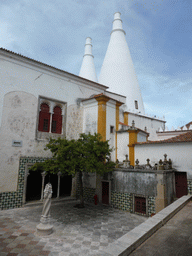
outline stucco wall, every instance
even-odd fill
[[[127,132],[118,132],[117,135],[117,158],[121,163],[124,159],[125,161],[125,156],[126,154],[129,155],[129,150],[128,146],[129,142],[129,133]]]
[[[98,111],[98,103],[95,99],[91,99],[91,100],[83,102],[83,131],[84,133],[88,133],[90,132],[92,134],[97,133],[97,129]]]
[[[173,163],[173,168],[177,169],[179,171],[187,172],[187,177],[188,179],[192,179],[192,160],[191,156],[192,148],[192,142],[187,142],[189,143],[177,143],[151,144],[139,145],[135,145],[135,159],[139,159],[140,164],[146,164],[146,159],[149,158],[152,165],[156,163],[161,159],[165,159],[163,155],[166,153],[168,156],[168,160],[170,157]]]
[[[141,132],[140,131],[137,135],[137,142],[146,142],[147,140],[147,135],[145,133]]]
[[[1,123],[2,113],[3,99],[5,94],[11,91],[24,91],[33,94],[36,98],[40,95],[53,98],[62,101],[67,102],[68,106],[76,104],[78,98],[87,98],[94,94],[98,94],[104,91],[99,88],[89,86],[81,81],[74,80],[70,79],[64,74],[58,71],[56,71],[48,67],[45,68],[41,65],[33,65],[24,59],[13,59],[2,56],[0,60],[0,83],[1,87],[0,102],[0,121]]]
[[[81,99],[90,97],[91,95],[104,92],[103,88],[75,76],[32,61],[22,57],[7,53],[1,53],[0,64],[0,85],[1,89],[0,100],[0,140],[1,144],[0,153],[0,192],[13,191],[17,190],[19,160],[20,156],[46,157],[52,155],[47,151],[43,151],[47,142],[42,134],[38,140],[36,140],[36,132],[38,125],[38,100],[39,96],[66,103],[67,108],[66,125],[66,133],[67,137],[76,139],[79,133],[83,132],[83,111],[79,104]],[[22,147],[12,147],[12,140],[22,141]],[[51,137],[58,137],[56,134]]]
[[[35,96],[28,93],[15,91],[17,92],[11,92],[5,95],[4,102],[2,123],[0,137],[0,141],[1,145],[0,150],[0,192],[9,191],[15,191],[17,187],[18,175],[19,160],[20,156],[49,156],[49,152],[45,152],[44,150],[45,143],[35,141],[35,136],[37,116],[37,110],[38,100]],[[12,146],[13,139],[21,142],[21,147]]]
[[[114,161],[115,161],[115,137],[116,119],[116,102],[111,100],[112,101],[108,101],[106,105],[106,139],[109,140],[109,144],[111,148],[114,148],[113,152],[111,154],[111,160]],[[110,133],[110,126],[113,126],[114,128],[114,132],[112,133]]]
[[[150,133],[149,138],[151,140],[156,140],[157,138],[156,131],[158,131],[158,130],[161,126],[163,130],[164,126],[164,122],[160,120],[155,119],[147,117],[134,114],[130,113],[128,115],[128,125],[132,125],[132,122],[134,119],[135,123],[135,127],[139,128],[143,130],[145,130],[145,127],[147,127],[147,132]]]
[[[155,173],[148,173],[132,171],[122,171],[118,170],[120,171],[114,171],[112,175],[112,190],[117,192],[126,193],[131,193],[143,195],[147,196],[151,196],[155,197],[157,192],[156,189],[157,181],[155,175]]]
[[[77,139],[79,138],[79,134],[83,132],[83,108],[79,106],[75,105],[69,105],[67,109],[67,135],[67,139]]]
[[[175,197],[175,183],[174,172],[172,172],[164,174],[165,183],[166,187],[166,196],[168,201],[168,205],[172,203]]]

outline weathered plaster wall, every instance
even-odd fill
[[[38,126],[38,97],[41,96],[57,101],[66,102],[67,106],[67,116],[66,120],[67,124],[67,137],[76,139],[79,133],[83,132],[83,126],[82,122],[83,114],[82,108],[79,105],[81,99],[89,97],[94,94],[103,93],[104,89],[96,85],[86,82],[79,78],[52,68],[45,66],[15,55],[9,57],[8,53],[1,55],[0,62],[0,85],[1,89],[0,100],[0,119],[1,127],[0,140],[1,144],[0,153],[0,192],[13,191],[17,190],[19,160],[20,156],[44,157],[51,156],[50,151],[43,151],[47,142],[42,134],[36,141],[36,130]],[[22,147],[12,147],[12,140],[22,141]],[[57,137],[56,134],[51,137]]]
[[[15,191],[17,187],[18,177],[18,172],[19,160],[20,156],[45,157],[50,157],[52,153],[44,150],[47,140],[42,140],[36,139],[36,130],[38,122],[38,99],[33,95],[25,92],[15,91],[16,92],[11,92],[5,95],[4,101],[3,114],[2,124],[0,136],[0,141],[1,145],[0,152],[0,192]],[[82,108],[74,106],[69,106],[68,119],[69,119],[68,132],[69,133],[68,137],[76,139],[79,133],[82,132]],[[19,147],[12,146],[12,140],[21,141],[22,145]],[[53,137],[55,135],[49,134]]]
[[[83,108],[79,106],[75,105],[69,105],[67,109],[67,138],[70,139],[77,139],[79,138],[79,134],[83,132]]]
[[[147,135],[145,133],[141,132],[140,131],[137,135],[137,142],[146,142],[147,140]]]
[[[18,175],[19,160],[20,156],[28,156],[32,155],[34,156],[45,155],[43,143],[35,143],[35,136],[37,113],[37,105],[38,99],[33,95],[28,93],[15,91],[16,92],[11,92],[5,95],[4,102],[2,123],[0,137],[0,141],[1,145],[0,150],[0,192],[11,191],[15,191],[17,187]],[[12,141],[14,140],[21,141],[22,145],[21,147],[12,146]],[[50,153],[46,152],[46,156]]]
[[[127,132],[118,132],[117,135],[117,158],[121,163],[124,159],[125,161],[125,156],[126,154],[129,155],[129,150],[128,146],[129,142],[129,133]]]
[[[155,175],[155,173],[147,173],[132,171],[122,171],[118,170],[120,171],[115,171],[113,172],[112,181],[112,191],[114,191],[122,193],[131,193],[143,195],[147,196],[151,196],[155,197],[156,195],[156,187],[157,183]]]
[[[96,100],[95,99],[91,99],[91,100],[83,102],[83,108],[84,106],[83,115],[83,131],[84,133],[88,133],[90,132],[92,134],[97,133],[97,129],[98,115],[98,104]]]
[[[168,156],[168,160],[170,157],[173,163],[173,168],[177,169],[179,171],[187,172],[187,177],[188,179],[192,179],[192,160],[191,155],[192,149],[192,145],[191,141],[186,143],[175,143],[153,144],[135,145],[135,159],[139,159],[140,164],[144,164],[146,163],[146,159],[149,158],[152,165],[153,165],[159,161],[160,159],[164,159],[164,156],[165,152]]]
[[[96,173],[88,173],[84,172],[83,175],[83,186],[89,188],[94,188],[95,190],[96,186]]]
[[[109,142],[110,147],[114,149],[112,153],[111,154],[111,160],[114,161],[115,161],[115,135],[116,117],[116,102],[112,100],[111,100],[107,102],[106,107],[106,139],[110,141]],[[114,128],[114,132],[112,133],[110,133],[110,127],[113,126]]]
[[[33,94],[36,98],[40,95],[53,98],[62,101],[67,102],[68,106],[76,104],[78,99],[87,98],[94,94],[98,94],[103,92],[103,90],[99,88],[89,86],[81,82],[76,79],[73,80],[68,78],[63,74],[48,67],[44,67],[41,65],[33,65],[24,59],[15,59],[2,56],[0,60],[0,83],[1,87],[0,102],[0,123],[1,121],[2,113],[3,99],[5,94],[11,91],[24,91]]]
[[[168,205],[172,203],[175,197],[175,183],[174,185],[175,179],[174,172],[172,172],[164,174],[165,183],[166,187],[166,196],[168,201]]]
[[[135,127],[140,128],[140,129],[145,130],[145,127],[147,127],[147,132],[150,133],[149,138],[151,140],[157,140],[157,137],[156,130],[157,132],[160,127],[163,129],[164,129],[164,122],[160,120],[147,117],[143,116],[140,116],[135,114],[129,113],[128,118],[128,125],[132,125],[132,122],[134,119],[135,123]]]

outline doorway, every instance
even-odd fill
[[[42,181],[42,177],[40,169],[39,171],[29,171],[29,173],[27,177],[27,184],[26,197],[26,201],[30,201],[39,200],[41,199],[41,195]]]
[[[175,183],[176,193],[176,197],[179,198],[183,196],[188,194],[187,181],[187,173],[185,172],[175,172]]]
[[[102,203],[105,204],[109,205],[109,182],[107,181],[102,181]]]
[[[58,179],[58,178],[57,174],[47,174],[45,177],[45,181],[44,186],[45,188],[46,184],[50,182],[52,186],[52,192],[53,190],[52,197],[52,198],[56,198],[57,196]]]
[[[144,197],[139,197],[135,196],[135,212],[137,213],[146,214],[146,198]]]
[[[71,196],[72,182],[72,176],[70,175],[60,176],[60,190],[58,195],[58,175],[56,174],[48,174],[45,176],[44,185],[44,189],[46,185],[46,184],[50,182],[52,186],[52,192],[53,190],[52,198],[56,198],[59,194],[59,197]],[[43,170],[33,171],[29,170],[28,177],[27,175],[26,190],[26,201],[30,201],[39,200],[41,199],[42,185],[42,179],[43,181],[42,174]]]
[[[63,175],[65,176],[61,176],[60,179],[60,196],[71,196],[72,182],[72,175]]]

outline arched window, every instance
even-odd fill
[[[50,117],[49,108],[48,104],[44,103],[42,103],[40,107],[39,118],[39,123],[38,130],[44,132],[49,132],[50,126]]]
[[[52,133],[56,133],[61,134],[62,132],[62,111],[60,107],[59,106],[55,106],[57,107],[54,107],[54,113],[52,117],[52,127],[51,131]]]

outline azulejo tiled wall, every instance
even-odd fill
[[[111,192],[111,203],[112,207],[122,210],[124,210],[128,211],[132,213],[133,211],[133,195],[128,193],[123,193],[112,191]]]
[[[90,188],[84,187],[83,190],[84,200],[90,203],[94,203],[95,188],[94,190],[94,188]]]
[[[24,188],[25,170],[26,164],[29,163],[43,162],[48,158],[36,157],[21,157],[20,160],[19,164],[18,181],[17,191],[11,192],[6,192],[0,193],[0,209],[2,210],[16,208],[22,207],[23,203],[23,194]]]
[[[93,188],[83,187],[83,194],[84,200],[85,202],[94,203],[94,196],[96,191],[97,190]],[[77,173],[77,183],[76,194],[76,198],[79,199],[80,195],[79,179],[78,174]]]
[[[148,199],[148,216],[152,216],[150,215],[155,213],[155,204],[156,198],[154,197],[148,197],[147,201]]]
[[[187,180],[188,190],[188,192],[191,196],[192,194],[192,180]]]
[[[130,212],[133,213],[133,194],[129,193],[123,193],[112,191],[111,194],[111,203],[112,207],[122,210],[125,210]],[[155,213],[155,197],[146,197],[148,208],[147,210],[148,216],[151,216],[152,213]]]

